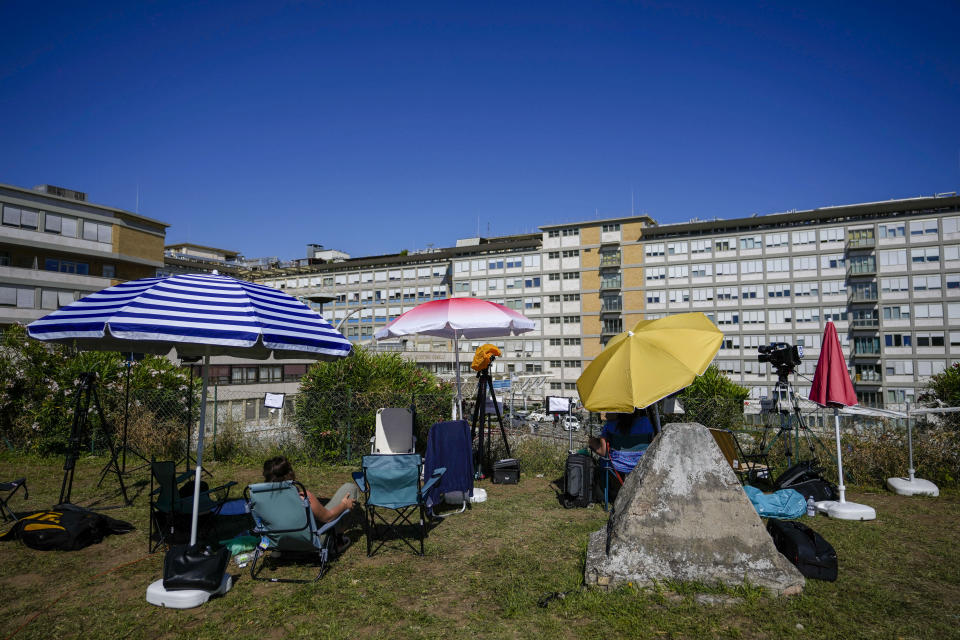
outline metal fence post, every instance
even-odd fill
[[[352,460],[352,439],[351,435],[352,417],[352,395],[349,388],[347,390],[347,422],[346,427],[347,449],[347,454],[346,461],[349,462]]]

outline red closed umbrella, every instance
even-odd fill
[[[832,407],[834,412],[837,453],[839,501],[822,501],[817,503],[817,509],[835,518],[853,520],[871,520],[876,518],[875,510],[869,506],[846,502],[842,460],[839,419],[839,407],[858,405],[857,399],[844,357],[835,325],[832,321],[828,321],[825,327],[820,354],[813,380],[809,399],[824,407]]]

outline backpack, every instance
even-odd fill
[[[593,479],[592,460],[591,456],[577,453],[570,453],[567,459],[565,469],[564,493],[562,497],[562,503],[565,508],[586,507],[591,504]]]
[[[28,547],[39,550],[77,550],[99,542],[107,535],[127,533],[134,530],[133,525],[73,505],[63,504],[54,509],[35,512],[20,518],[0,539],[4,541],[19,539]]]

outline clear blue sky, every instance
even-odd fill
[[[249,256],[303,257],[308,241],[362,255],[453,244],[457,237],[534,231],[538,225],[647,212],[660,222],[747,215],[960,190],[960,8],[957,2],[704,3],[614,2],[394,2],[115,2],[0,2],[0,182],[22,186],[50,183],[87,192],[93,202],[134,210],[142,214],[171,223],[168,242],[187,241],[238,250]]]

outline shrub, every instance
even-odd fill
[[[374,431],[376,410],[382,407],[401,407],[413,405],[416,413],[415,434],[421,448],[425,445],[428,429],[434,423],[448,418],[452,406],[453,386],[394,353],[378,353],[355,345],[350,356],[330,362],[319,362],[312,366],[302,380],[293,418],[311,452],[320,459],[326,461],[342,461],[347,454],[356,455],[369,447],[369,440]]]
[[[714,365],[710,365],[703,375],[696,377],[692,384],[680,392],[679,396],[685,412],[684,422],[698,422],[708,427],[730,429],[739,428],[743,422],[743,404],[749,394],[749,390],[733,382]]]

